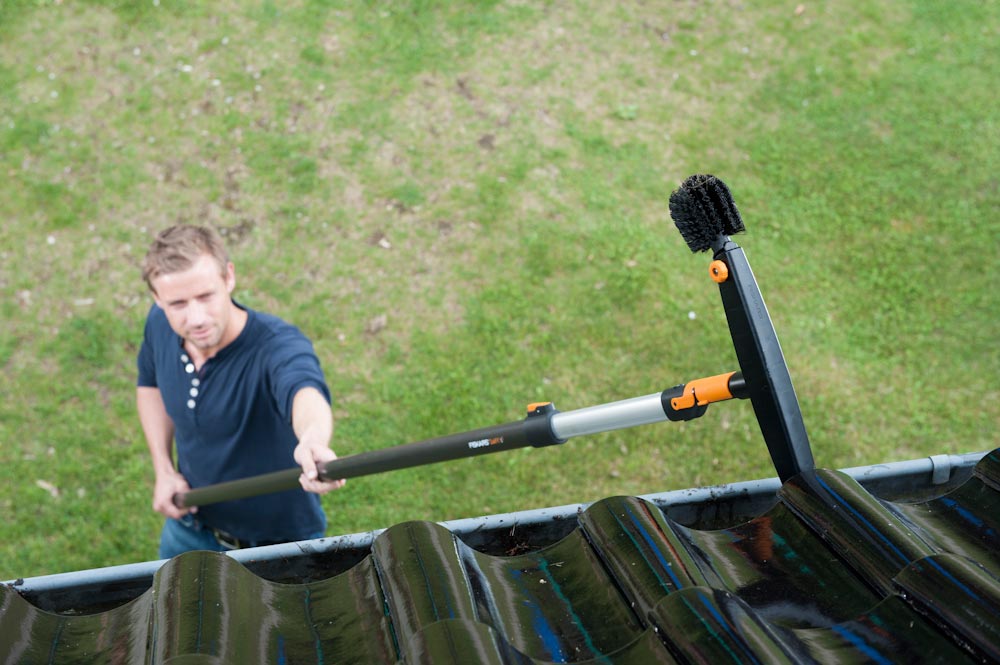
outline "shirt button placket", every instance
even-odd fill
[[[197,404],[196,400],[194,399],[198,394],[197,386],[199,385],[198,377],[192,376],[192,387],[189,392],[190,397],[187,401],[187,407],[192,410],[194,410]],[[185,365],[184,369],[187,374],[193,375],[195,371],[195,367],[193,363],[190,362],[190,359],[187,354],[181,354],[181,360]]]

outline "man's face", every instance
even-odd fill
[[[155,301],[165,313],[171,327],[175,332],[200,350],[211,353],[218,350],[229,325],[232,311],[230,295],[235,285],[234,269],[231,263],[227,265],[225,275],[220,274],[218,263],[210,255],[202,255],[188,270],[160,275],[152,280]]]

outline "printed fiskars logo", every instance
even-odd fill
[[[503,443],[503,437],[493,437],[493,438],[471,441],[467,444],[470,449],[474,449],[486,447]]]

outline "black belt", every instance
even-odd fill
[[[240,549],[265,546],[279,544],[288,541],[251,541],[238,538],[228,533],[218,529],[208,527],[211,532],[218,543],[229,550]]]

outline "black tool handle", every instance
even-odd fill
[[[325,463],[320,470],[320,478],[326,480],[345,479],[416,466],[503,451],[528,446],[541,446],[563,443],[552,432],[551,419],[557,412],[550,403],[536,404],[525,419],[503,424],[343,457]],[[173,503],[179,507],[199,506],[298,488],[302,469],[295,467],[290,469],[198,488],[173,496]]]

